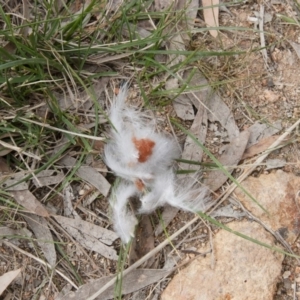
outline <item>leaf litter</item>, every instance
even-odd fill
[[[237,166],[241,159],[246,148],[249,139],[250,133],[247,131],[243,131],[236,139],[232,140],[230,144],[226,145],[222,148],[222,154],[218,158],[219,162],[223,165],[227,172],[232,173]],[[227,181],[228,177],[222,170],[211,170],[208,174],[204,181],[204,182],[212,191],[216,191]]]
[[[0,277],[0,295],[4,292],[8,285],[21,273],[21,269],[17,269],[6,273],[1,276]]]
[[[116,240],[118,236],[112,231],[83,220],[79,219],[73,219],[60,216],[53,216],[58,223],[70,234],[84,247],[89,250],[95,251],[100,254],[109,259],[117,260],[118,258],[116,251],[109,246]]]
[[[18,246],[20,245],[19,238],[19,237],[30,238],[32,237],[32,234],[27,228],[15,229],[8,227],[0,227],[0,239],[1,239],[5,238],[10,240],[10,241]]]
[[[110,185],[103,175],[91,167],[86,165],[81,165],[83,166],[79,166],[76,172],[76,175],[85,181],[89,183],[99,190],[104,196],[107,196],[110,189]],[[74,158],[70,156],[67,155],[58,161],[58,164],[65,166],[68,168],[72,168],[77,164],[77,160]]]
[[[33,213],[42,217],[49,217],[49,214],[47,210],[40,202],[28,189],[28,184],[23,180],[25,176],[29,174],[25,172],[19,172],[17,173],[10,173],[1,177],[0,180],[2,189],[7,190],[17,203],[28,210],[28,211]],[[7,166],[6,162],[3,162],[3,165],[6,166],[5,168],[11,171],[9,167]]]
[[[44,218],[40,216],[32,214],[25,213],[24,212],[23,217],[31,230],[32,230],[37,240],[36,239],[37,242],[44,254],[46,259],[53,269],[56,264],[57,260],[57,259],[54,241],[50,230],[48,226],[48,221]]]
[[[129,294],[142,288],[157,282],[167,276],[172,272],[169,270],[145,269],[137,269],[139,270],[134,270],[127,275],[122,278],[122,292],[124,295]],[[108,276],[93,281],[82,286],[75,292],[70,292],[65,295],[58,296],[58,299],[67,300],[75,299],[82,300],[86,300],[90,296],[94,294],[99,288],[99,286],[103,286],[111,280],[115,276]],[[94,298],[100,300],[112,299],[114,296],[114,287],[111,287],[108,289],[98,297]]]
[[[219,27],[219,0],[202,0],[204,20],[208,28],[210,27],[217,28]],[[209,29],[209,31],[211,35],[215,38],[218,36],[218,31],[215,29]]]

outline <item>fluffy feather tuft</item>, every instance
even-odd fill
[[[172,206],[177,207],[183,210],[192,212],[205,211],[209,207],[210,203],[210,193],[208,188],[197,183],[196,185],[194,181],[184,187],[181,185],[178,186],[174,198],[170,198],[169,204]]]
[[[124,179],[112,194],[111,204],[113,209],[113,217],[114,227],[124,243],[129,242],[134,235],[134,229],[137,222],[133,212],[128,210],[127,205],[128,198],[134,195],[140,196],[141,206],[138,213],[150,213],[159,207],[167,203],[184,210],[195,212],[206,208],[209,198],[207,189],[195,183],[195,179],[188,185],[183,185],[176,180],[173,168],[172,169],[173,160],[180,156],[180,150],[175,140],[165,134],[155,132],[155,123],[148,121],[144,114],[129,106],[125,103],[127,92],[127,84],[120,89],[120,92],[112,104],[109,115],[111,121],[114,127],[111,131],[111,138],[109,142],[105,147],[104,152],[106,164],[113,170],[115,174]]]
[[[174,191],[175,193],[174,182],[174,174],[172,169],[170,169],[166,172],[157,175],[152,183],[148,185],[149,191],[148,190],[142,198],[141,196],[141,206],[138,213],[150,213],[159,207],[163,206],[167,203],[169,203],[170,199],[175,198]]]
[[[128,199],[136,194],[136,190],[133,184],[122,181],[112,193],[110,201],[113,213],[113,221],[115,230],[118,234],[124,243],[128,243],[133,236],[134,236],[134,232],[136,224],[137,224],[137,220],[132,211],[128,210],[127,205]]]

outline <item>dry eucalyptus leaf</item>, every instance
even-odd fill
[[[238,163],[241,159],[245,150],[250,134],[248,131],[243,131],[239,136],[228,145],[224,146],[224,151],[218,159],[219,161],[230,174],[233,170]],[[209,172],[207,177],[204,182],[210,189],[210,190],[215,191],[221,187],[226,181],[228,177],[223,171],[218,169],[219,170],[213,170]],[[230,166],[230,168],[226,168],[226,166]]]
[[[266,150],[277,140],[279,136],[277,135],[274,136],[266,137],[260,140],[255,144],[251,146],[246,149],[243,155],[242,160],[252,157]]]
[[[1,189],[8,191],[20,191],[28,189],[28,185],[25,181],[21,182],[19,181],[22,181],[28,174],[24,172],[19,172],[17,173],[12,173],[8,176],[2,176],[0,179],[0,185]]]
[[[178,266],[180,260],[181,260],[180,256],[176,253],[169,252],[168,255],[166,252],[165,259],[163,267],[163,270],[169,270]]]
[[[231,111],[221,98],[217,93],[213,93],[210,98],[207,104],[209,110],[208,111],[208,118],[210,122],[214,122],[218,121],[227,131],[228,132],[229,140],[231,141],[238,137],[239,135],[239,130],[235,122],[234,117]]]
[[[186,50],[185,42],[184,40],[184,36],[186,39],[186,28],[182,28],[182,24],[181,24],[180,20],[176,25],[174,24],[169,25],[165,30],[170,36],[170,37],[166,42],[166,48],[169,50],[182,51]],[[171,1],[156,1],[154,6],[159,7],[157,11],[161,11],[169,8],[172,6],[171,12],[177,11],[178,8],[175,5],[178,3]],[[169,54],[168,57],[168,63],[169,67],[176,65],[184,61],[186,56],[182,55],[174,54]],[[181,15],[179,19],[185,19],[185,15]],[[172,78],[167,80],[166,86],[168,86],[168,81],[171,80],[175,80]],[[184,73],[181,70],[176,73],[179,74]]]
[[[122,294],[125,295],[134,292],[154,283],[160,281],[172,272],[169,270],[147,269],[137,269],[124,276],[122,279]],[[85,300],[99,290],[103,286],[108,282],[116,276],[112,275],[95,280],[86,284],[82,286],[75,292],[70,292],[62,297],[62,299],[67,300]],[[114,298],[114,291],[115,287],[111,285],[108,289],[95,299],[98,300],[106,300]]]
[[[174,1],[172,0],[154,0],[154,7],[155,11],[160,12],[164,11],[165,10],[169,9],[174,5]]]
[[[45,170],[35,175],[37,176],[39,182],[38,183],[34,177],[33,179],[33,183],[34,183],[36,187],[47,186],[57,184],[61,182],[64,178],[65,177],[63,173],[64,172],[53,170]]]
[[[193,106],[187,94],[179,94],[173,102],[173,106],[175,110],[177,116],[183,120],[193,120],[194,118],[194,111]],[[171,78],[166,81],[165,88],[167,90],[178,89],[179,85],[178,78]]]
[[[23,216],[31,230],[33,231],[35,236],[37,240],[37,242],[44,254],[49,264],[53,267],[55,266],[57,257],[56,258],[56,253],[53,238],[49,228],[48,225],[47,221],[42,217],[36,215],[25,213]]]
[[[285,159],[267,159],[266,162],[266,170],[276,169],[277,168],[281,168],[285,166],[287,162],[286,161]]]
[[[172,24],[166,28],[169,34],[172,33],[170,38],[166,44],[167,49],[179,51],[186,50],[186,45],[190,40],[190,36],[188,33],[194,26],[194,22],[196,17],[199,5],[198,0],[189,0],[191,1],[180,0],[175,2],[167,0],[161,0],[159,1],[154,1],[154,5],[157,11],[162,11],[168,9],[172,7],[171,12],[175,11],[175,14],[180,12],[180,16],[179,21],[176,25]],[[186,120],[192,120],[194,117],[194,113],[193,109],[192,104],[185,95],[179,95],[174,103],[174,108],[177,114],[181,119]],[[168,62],[169,66],[173,66],[185,60],[185,56],[176,54],[170,54],[168,58]],[[166,90],[172,89],[172,86],[178,86],[179,82],[178,78],[169,78],[166,82]],[[180,74],[184,72],[181,70],[176,73],[181,77]]]
[[[176,9],[180,11],[183,10],[184,10],[185,14],[185,18],[182,18],[181,22],[184,22],[184,28],[187,29],[192,29],[194,26],[195,19],[196,19],[199,7],[199,1],[197,0],[178,0],[177,3]]]
[[[116,233],[104,228],[93,224],[89,222],[78,219],[73,219],[60,216],[54,216],[57,222],[70,234],[85,248],[96,252],[102,255],[107,258],[114,260],[118,260],[118,257],[115,250],[107,246],[112,244],[118,237]]]
[[[177,3],[176,10],[180,12],[184,11],[185,15],[180,18],[179,23],[180,28],[182,29],[180,33],[183,40],[187,43],[189,43],[191,35],[190,33],[191,31],[194,27],[195,19],[196,19],[199,7],[199,0],[178,0]]]
[[[279,120],[273,124],[269,125],[270,124],[262,124],[258,122],[256,122],[251,126],[247,129],[250,133],[250,137],[248,142],[247,147],[248,148],[260,141],[260,140],[264,138],[269,137],[279,132],[282,128],[281,121]]]
[[[23,4],[23,14],[22,25],[26,24],[26,20],[28,20],[30,19],[31,11],[31,4],[30,6],[28,0],[22,0]],[[26,38],[30,32],[31,31],[31,27],[27,26],[22,27],[21,25],[20,33]]]
[[[26,182],[18,183],[28,174],[24,172],[19,172],[13,174],[7,175],[0,177],[0,187],[4,190],[10,191],[11,196],[14,197],[15,201],[29,211],[40,216],[45,217],[49,217],[48,211],[44,207],[28,189],[28,186]],[[7,173],[11,170],[8,166],[5,161],[1,160],[1,164],[4,172]],[[13,188],[9,186],[14,185]]]
[[[101,77],[101,78],[96,81],[98,82],[94,82],[92,86],[89,89],[92,94],[96,96],[96,101],[101,104],[103,100],[103,98],[102,94],[103,94],[108,83],[109,79],[108,77]],[[85,103],[83,108],[86,110],[89,110],[94,104],[93,98],[92,100],[90,96],[85,90],[83,93],[87,100]]]
[[[3,274],[0,278],[0,296],[5,290],[11,283],[20,273],[21,272],[21,268],[16,270],[10,271],[8,272]]]
[[[85,207],[91,204],[100,194],[101,193],[97,190],[94,190],[93,192],[88,195],[87,196],[83,201],[83,206]]]
[[[5,50],[1,52],[3,53],[1,53],[3,58],[10,58],[9,54],[10,55],[15,53],[17,48],[15,44],[13,42],[9,41],[2,49]],[[5,54],[8,53],[9,55]]]
[[[58,103],[58,104],[62,110],[70,110],[75,109],[75,110],[79,109],[88,110],[94,105],[94,101],[95,100],[91,99],[91,94],[92,94],[96,95],[97,99],[98,102],[100,98],[102,93],[103,93],[108,81],[108,78],[103,77],[91,86],[89,87],[89,91],[83,90],[76,98],[72,91],[68,89],[69,93],[65,93],[61,94],[57,93],[55,95],[57,99]]]
[[[196,87],[198,91],[189,91],[179,95],[173,102],[173,105],[176,112],[177,116],[184,120],[190,120],[194,119],[195,115],[193,105],[198,109],[201,106],[205,105],[211,90],[207,81],[203,75],[198,69],[193,68],[186,70],[183,74],[182,78],[184,84],[190,87]],[[193,77],[191,79],[191,73],[193,73]],[[201,88],[199,91],[199,86]],[[179,88],[178,87],[173,88]]]
[[[173,78],[175,77],[171,78],[166,82],[165,87],[166,90],[178,89],[179,87],[179,83],[178,78]]]
[[[290,41],[288,41],[293,48],[297,55],[300,60],[300,45],[297,43]]]
[[[2,182],[3,175],[7,175],[7,174],[11,173],[11,169],[10,168],[7,164],[5,159],[1,157],[0,158],[0,181],[1,183]],[[0,185],[2,184],[0,183]]]
[[[206,106],[209,100],[211,95],[213,95],[213,92],[207,80],[204,76],[199,69],[194,69],[186,71],[183,76],[184,82],[190,87],[194,87],[198,90],[194,91],[186,92],[186,93],[193,104],[198,110],[200,105],[205,107]],[[190,72],[194,72],[193,76],[189,82],[187,82],[187,80],[190,76]]]
[[[5,156],[14,150],[10,149],[0,146],[0,156]]]
[[[191,127],[189,131],[201,144],[205,144],[205,142],[207,131],[207,111],[202,105],[198,107],[198,111]],[[181,158],[183,159],[195,161],[200,162],[202,159],[203,152],[202,148],[195,143],[190,136],[187,136]],[[199,166],[190,164],[186,164],[180,163],[179,166],[180,169],[191,170],[199,170]]]
[[[77,176],[86,181],[92,185],[99,190],[102,194],[102,195],[107,196],[110,189],[110,185],[103,175],[98,172],[93,168],[89,166],[82,165],[77,169],[76,174]],[[67,155],[57,162],[59,163],[57,164],[63,165],[69,168],[73,168],[76,165],[77,161],[72,157]]]
[[[148,215],[143,215],[140,220],[137,226],[135,236],[131,246],[130,252],[129,256],[130,256],[129,260],[131,265],[149,252],[154,249],[155,245],[153,230],[150,218]],[[146,268],[151,268],[155,260],[155,257],[153,256],[142,266]]]
[[[12,173],[8,176],[2,176],[0,179],[1,182],[0,187],[8,191],[20,191],[28,189],[28,185],[25,181],[21,182],[28,174],[27,172],[19,172],[17,173]],[[53,170],[45,170],[36,175],[39,181],[39,184],[35,178],[33,178],[33,183],[38,187],[42,186],[46,186],[59,183],[63,180],[64,176],[65,175],[61,172]]]
[[[0,239],[4,238],[8,239],[12,239],[14,242],[15,245],[16,243],[16,242],[19,236],[26,237],[31,237],[32,235],[32,233],[26,228],[14,229],[7,227],[0,227]]]
[[[4,152],[2,152],[2,154],[5,153],[5,149],[9,149],[18,153],[22,153],[22,154],[32,158],[40,161],[41,159],[41,157],[34,154],[33,153],[24,151],[24,149],[20,147],[14,145],[10,143],[8,143],[0,139],[0,151],[4,150]]]
[[[74,293],[72,292],[71,291],[72,287],[73,286],[69,283],[65,284],[64,286],[59,293],[57,292],[54,297],[55,300],[62,300],[66,299],[63,297],[71,292],[71,293]]]
[[[64,187],[63,192],[64,213],[64,216],[67,217],[73,216],[76,218],[80,218],[73,206],[72,202],[75,198],[72,187],[71,186],[68,182]]]
[[[173,106],[177,116],[181,119],[185,121],[188,120],[193,120],[195,117],[194,110],[193,106],[188,97],[186,94],[180,94],[173,102]]]
[[[225,217],[239,219],[243,217],[247,216],[247,213],[242,211],[236,210],[234,210],[231,204],[225,206],[217,208],[217,210],[215,210],[209,215],[212,217]]]
[[[6,238],[13,238],[13,236],[17,235],[17,231],[11,228],[7,227],[0,227],[0,239],[8,237]]]
[[[166,45],[168,50],[181,51],[187,50],[186,49],[185,44],[180,34],[177,34],[173,36],[168,40]],[[184,61],[185,60],[185,56],[184,55],[174,54],[169,54],[169,65],[170,67],[178,64]]]
[[[144,39],[151,35],[152,33],[149,31],[137,25],[135,25],[131,23],[126,22],[122,28],[122,33],[125,37],[133,39]]]
[[[207,27],[219,27],[219,0],[202,0],[203,9],[203,13],[205,24],[206,22]],[[218,35],[218,31],[215,29],[211,29],[209,30],[210,34],[214,37],[217,37]]]
[[[181,15],[179,21],[176,25],[172,24],[165,29],[168,31],[168,34],[173,33],[169,39],[166,44],[168,50],[186,50],[185,43],[189,41],[189,37],[185,32],[190,28],[187,28],[187,22],[183,22],[182,20],[188,20],[188,14],[182,15],[181,13],[184,9],[178,6],[183,5],[185,12],[189,11],[187,3],[190,4],[192,3],[194,6],[194,1],[189,1],[185,3],[182,0],[176,3],[172,1],[163,1],[164,3],[163,5],[161,0],[159,3],[162,4],[158,10],[159,11],[165,10],[173,6],[171,11],[179,11]],[[169,65],[172,66],[177,64],[185,60],[185,55],[171,54],[169,56]],[[177,72],[182,74],[182,71]],[[174,8],[174,4],[176,5]],[[156,4],[158,1],[155,4],[156,7]],[[192,5],[191,8],[192,10]]]
[[[48,212],[44,207],[29,190],[25,190],[17,191],[19,190],[15,191],[10,191],[10,193],[14,198],[18,204],[19,204],[29,211],[29,212],[33,213],[42,217],[49,217],[49,213]]]

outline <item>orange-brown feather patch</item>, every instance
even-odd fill
[[[153,151],[153,147],[155,146],[155,142],[149,139],[138,139],[134,137],[133,138],[132,140],[138,152],[139,158],[138,156],[138,161],[142,163],[147,161],[150,156],[151,156]]]
[[[136,187],[139,191],[143,191],[145,187],[144,183],[139,179],[138,178],[135,182]]]

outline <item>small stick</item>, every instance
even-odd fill
[[[30,253],[27,252],[23,250],[9,242],[5,240],[3,240],[3,242],[6,246],[11,247],[23,254],[31,258],[47,267],[52,270],[56,272],[64,279],[71,284],[74,288],[78,289],[78,286],[71,280],[68,277],[58,270],[54,269],[51,265],[47,263],[35,256]]]
[[[264,6],[262,5],[260,5],[259,26],[260,36],[260,44],[263,49],[261,51],[266,68],[268,69],[268,58],[265,42],[265,38],[263,30],[264,22]]]
[[[123,276],[127,275],[129,273],[137,268],[149,259],[160,251],[166,246],[175,238],[184,231],[190,226],[198,220],[199,220],[199,217],[197,216],[176,232],[167,239],[165,240],[151,251],[144,256],[135,263],[125,270],[124,271],[122,275]],[[115,283],[119,275],[116,275],[114,278],[107,283],[95,293],[86,299],[87,300],[93,300],[101,294]]]
[[[28,119],[22,117],[18,118],[26,122],[38,125],[42,127],[47,128],[52,130],[69,134],[75,136],[77,136],[89,139],[98,141],[102,141],[106,139],[103,137],[98,137],[84,134],[76,132],[74,132],[51,126],[45,123],[43,123]]]
[[[294,123],[290,128],[289,127],[285,133],[284,133],[259,157],[257,159],[249,168],[245,169],[242,175],[238,178],[236,179],[237,183],[240,183],[244,180],[254,171],[256,167],[262,163],[272,151],[282,143],[293,130],[298,127],[300,123],[300,119]],[[230,194],[234,191],[237,186],[237,184],[233,182],[226,191],[226,192],[221,195],[220,196],[217,200],[221,199],[221,201],[213,208],[215,209],[228,198]]]

